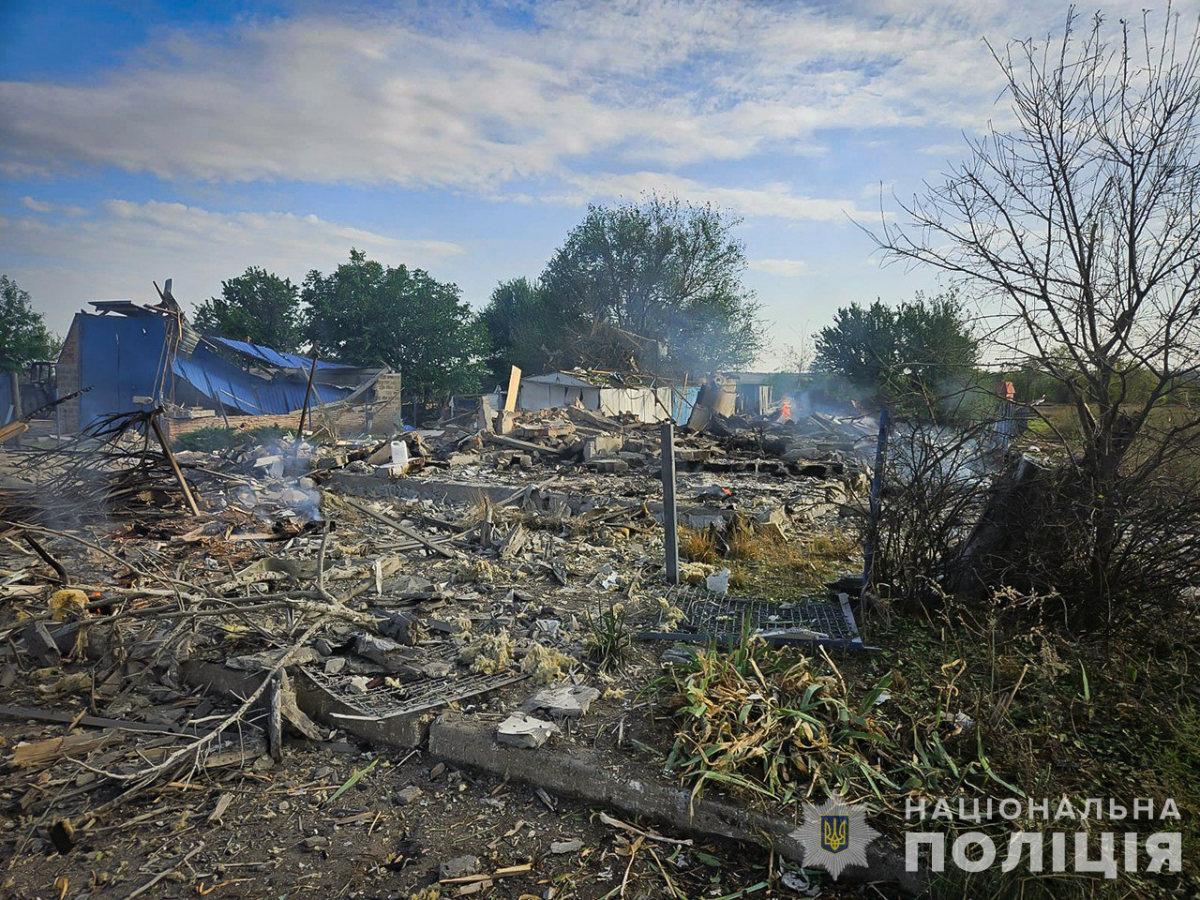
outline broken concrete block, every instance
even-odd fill
[[[622,459],[608,458],[593,458],[585,464],[596,472],[608,474],[616,474],[628,472],[630,468],[629,463]]]
[[[520,709],[528,713],[541,711],[554,718],[578,719],[588,712],[590,706],[600,695],[600,691],[592,687],[577,685],[563,684],[543,688],[522,703]]]
[[[455,858],[439,865],[439,878],[443,880],[464,877],[478,874],[482,868],[478,857],[468,855]]]
[[[764,509],[758,513],[755,517],[757,523],[764,526],[776,526],[780,531],[785,532],[792,524],[790,518],[782,507],[775,506]]]
[[[512,714],[497,727],[497,743],[528,749],[540,748],[552,736],[559,733],[560,729],[552,723],[541,720],[520,712]]]
[[[576,852],[582,849],[583,845],[582,841],[578,839],[552,842],[549,849],[552,854],[559,855]]]
[[[396,805],[405,806],[412,805],[423,795],[423,791],[418,787],[413,784],[402,789],[395,794],[393,799]]]
[[[495,416],[495,409],[489,396],[484,394],[480,399],[480,404],[477,422],[477,428],[484,431],[491,431],[493,428],[493,424]]]
[[[585,439],[583,450],[584,460],[589,461],[595,457],[605,457],[612,456],[621,451],[624,445],[624,438],[618,435],[596,435]]]
[[[505,411],[501,411],[496,414],[494,422],[494,430],[496,434],[503,436],[511,435],[516,429],[516,416],[515,412]]]

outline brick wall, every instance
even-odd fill
[[[321,428],[329,427],[336,430],[339,437],[354,438],[365,432],[366,411],[361,405],[324,410],[319,407],[312,408],[312,427]],[[299,411],[282,415],[244,416],[228,416],[229,427],[234,430],[251,429],[274,426],[294,431],[299,424]],[[370,434],[378,436],[392,434],[400,399],[398,395],[388,403],[370,403]],[[172,438],[204,428],[225,426],[224,417],[219,416],[194,419],[167,419],[168,433]],[[312,429],[306,422],[306,431]]]
[[[78,321],[73,321],[58,359],[56,369],[56,381],[59,396],[64,396],[80,389],[80,354]],[[80,428],[80,400],[76,398],[61,405],[59,413],[63,434],[75,434]]]

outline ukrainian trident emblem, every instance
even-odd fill
[[[821,825],[821,844],[822,848],[832,853],[838,853],[846,849],[849,843],[849,817],[845,815],[822,815],[820,819]]]
[[[836,879],[847,866],[865,866],[867,862],[867,848],[880,834],[867,823],[865,806],[846,802],[840,795],[833,794],[822,804],[805,803],[803,822],[794,834],[804,847],[804,867],[822,867]]]

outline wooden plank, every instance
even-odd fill
[[[560,452],[556,448],[529,442],[503,435],[491,433],[483,433],[483,442],[499,445],[532,453],[548,453],[555,454]]]
[[[86,753],[119,739],[115,731],[106,731],[99,733],[81,733],[32,742],[21,742],[16,745],[10,764],[15,768],[41,766],[69,756]]]
[[[87,715],[79,716],[68,713],[13,705],[0,705],[0,716],[17,719],[25,719],[65,724],[71,724],[136,732],[167,734],[179,733],[181,729],[177,726],[158,725],[154,724]]]
[[[519,387],[522,371],[518,366],[511,366],[510,375],[504,408],[506,412],[515,412],[519,391]]]

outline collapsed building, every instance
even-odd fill
[[[171,310],[110,301],[76,317],[59,362],[59,392],[95,385],[69,405],[79,436],[58,450],[20,450],[0,483],[0,532],[6,536],[1,677],[12,687],[20,670],[39,674],[1,711],[0,721],[18,721],[0,781],[31,824],[26,847],[68,859],[134,795],[182,783],[198,772],[218,795],[209,827],[218,829],[231,782],[268,771],[312,822],[375,764],[360,765],[340,788],[303,793],[288,761],[309,752],[378,755],[400,747],[394,813],[347,810],[304,839],[304,851],[328,850],[335,835],[369,830],[408,809],[422,813],[449,785],[434,774],[450,766],[529,785],[553,813],[558,795],[714,840],[765,843],[796,864],[804,860],[794,824],[715,795],[698,800],[660,769],[627,760],[626,743],[656,740],[655,708],[639,692],[690,645],[731,645],[749,633],[771,644],[868,651],[858,624],[858,575],[786,600],[741,594],[721,556],[741,533],[784,544],[802,535],[833,532],[865,511],[880,423],[863,415],[791,414],[760,379],[719,376],[691,385],[581,369],[513,379],[515,391],[445,410],[439,422],[404,426],[387,371],[329,364],[243,342],[199,336]],[[566,850],[529,850],[526,862],[497,866],[444,852],[434,831],[415,816],[390,862],[458,894],[501,878],[544,878],[575,845],[554,819],[533,840]],[[181,450],[153,431],[160,416],[176,436],[197,425],[286,423],[285,437],[221,451]],[[594,662],[596,618],[618,609],[637,645],[620,669],[606,674]],[[719,549],[713,561],[680,560],[676,526]],[[80,782],[65,799],[17,787],[34,775]],[[894,853],[872,852],[870,875],[905,877]],[[342,429],[315,429],[306,405],[341,416]]]
[[[387,370],[377,367],[354,367],[284,352],[247,342],[200,334],[177,312],[123,301],[97,301],[90,304],[95,311],[75,314],[57,364],[57,385],[60,395],[90,387],[91,391],[62,405],[61,429],[70,434],[85,428],[103,415],[164,406],[169,421],[221,418],[228,425],[231,417],[286,416],[309,405],[346,405],[371,401],[378,380]]]

